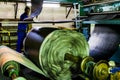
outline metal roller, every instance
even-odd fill
[[[89,49],[88,44],[83,34],[77,32],[73,30],[59,30],[55,28],[40,28],[38,29],[34,29],[30,32],[28,34],[26,38],[24,44],[26,53],[25,51],[25,53],[35,64],[39,66],[44,73],[46,77],[48,77],[53,80],[71,80],[72,73],[70,69],[71,67],[75,69],[77,68],[77,66],[75,62],[70,59],[70,60],[66,58],[66,54],[68,54],[82,58],[89,56]]]
[[[82,74],[86,77],[83,77],[84,80],[89,77],[89,80],[108,80],[109,76],[109,66],[107,61],[105,60],[100,60],[99,62],[95,63],[93,58],[88,56],[89,57],[86,57],[82,60],[81,65],[81,71],[84,73]]]
[[[93,71],[93,76],[94,80],[107,80],[109,76],[108,70],[109,66],[106,60],[101,60],[95,64]]]

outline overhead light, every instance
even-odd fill
[[[29,2],[28,1],[26,5],[28,6],[32,6],[33,5]]]
[[[31,0],[26,0],[27,2],[31,2]]]
[[[44,2],[43,7],[56,7],[56,8],[60,7],[60,4],[53,4],[49,3],[51,4],[47,3],[45,3]]]
[[[28,1],[26,5],[28,6],[32,6],[31,1],[32,0],[26,0]]]

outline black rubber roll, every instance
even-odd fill
[[[38,66],[40,66],[39,63],[39,51],[42,43],[47,35],[51,33],[53,31],[58,29],[56,28],[42,27],[40,28],[33,28],[27,35],[24,41],[24,43],[25,55],[31,60]]]
[[[90,47],[90,56],[92,56],[96,61],[104,59],[104,60],[108,60],[115,52],[119,46],[120,42],[120,26],[118,25],[96,25],[94,30],[93,33],[92,33],[90,38],[88,42]]]

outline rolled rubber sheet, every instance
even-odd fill
[[[10,61],[14,61],[29,68],[30,69],[43,75],[45,74],[36,66],[36,65],[23,55],[22,54],[15,51],[6,46],[0,46],[0,68],[3,69],[3,67],[6,63]]]
[[[83,58],[87,56],[89,56],[89,47],[87,42],[84,36],[80,33],[76,31],[70,30],[57,30],[53,28],[40,28],[38,29],[34,29],[32,30],[28,33],[26,38],[24,42],[25,50],[25,55],[32,61],[42,70],[46,77],[47,77],[53,80],[71,80],[72,72],[70,70],[72,67],[76,69],[76,63],[73,62],[68,60],[65,60],[65,54],[68,53],[74,56],[77,56]]]
[[[71,68],[74,64],[75,69],[76,68],[75,63],[68,60],[65,60],[65,54],[68,53],[73,55],[76,56],[83,58],[89,55],[89,49],[86,41],[83,35],[75,31],[69,30],[57,30],[53,32],[47,36],[41,46],[39,58],[42,70],[45,74],[54,80],[69,80],[71,79],[71,75],[72,75],[70,71],[70,66]]]
[[[90,56],[92,56],[96,61],[103,60],[107,60],[111,58],[118,48],[120,43],[120,25],[112,25],[112,23],[110,24],[106,24],[108,25],[103,24],[99,24],[95,25],[95,27],[90,37],[88,42],[90,47]],[[97,15],[89,18],[91,19],[89,20],[104,20],[102,21],[106,20],[115,19],[120,17],[117,15]]]

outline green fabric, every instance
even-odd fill
[[[40,63],[42,70],[45,74],[45,75],[53,80],[71,80],[71,75],[72,75],[70,71],[70,67],[73,66],[76,68],[76,64],[74,62],[67,60],[65,60],[65,54],[68,53],[74,55],[72,56],[77,56],[83,58],[87,56],[89,56],[89,47],[87,42],[84,36],[80,33],[76,31],[72,30],[58,30],[54,31],[47,36],[43,42],[40,49],[39,57]]]

